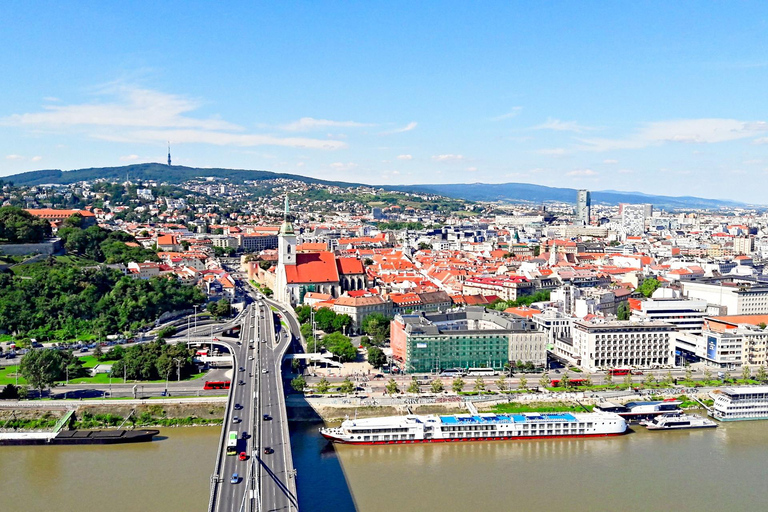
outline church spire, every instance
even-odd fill
[[[280,234],[287,235],[293,235],[294,233],[293,225],[292,225],[290,217],[290,210],[288,198],[287,193],[285,197],[284,210],[284,221],[280,229]]]
[[[284,222],[288,222],[290,210],[289,205],[289,201],[287,193],[285,197],[284,216]]]

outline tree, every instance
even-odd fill
[[[642,294],[649,299],[655,291],[661,286],[661,282],[655,278],[646,278],[636,290]]]
[[[395,382],[394,378],[390,378],[385,387],[387,394],[392,395],[399,393],[399,388],[396,381]]]
[[[298,320],[300,324],[304,324],[310,321],[311,317],[312,308],[308,305],[301,306],[296,306],[295,311],[297,316],[297,320]]]
[[[378,344],[387,338],[389,334],[391,318],[381,313],[373,313],[364,317],[361,323],[361,327],[364,332],[373,338]]]
[[[23,243],[35,243],[51,236],[51,227],[49,221],[45,219],[36,217],[21,208],[10,206],[0,207],[0,240],[4,240],[12,244]]]
[[[417,378],[414,376],[411,381],[406,391],[409,393],[415,394],[419,394],[420,392],[420,387]]]
[[[374,346],[368,347],[368,361],[373,367],[377,368],[381,368],[386,362],[386,356],[383,351],[379,348]]]
[[[562,376],[559,383],[559,386],[567,389],[570,385],[570,377],[569,373],[567,369],[566,368],[563,372]]]
[[[617,319],[621,321],[629,320],[630,316],[630,310],[628,304],[625,302],[621,302],[617,309]]]
[[[349,394],[353,392],[355,388],[354,384],[351,381],[348,376],[347,376],[341,384],[339,388],[339,391],[343,394]]]
[[[322,394],[327,392],[330,387],[330,384],[328,380],[324,377],[323,376],[316,386],[317,393],[318,392]]]
[[[291,380],[291,386],[296,392],[302,393],[306,387],[307,383],[303,375],[300,375],[295,378]]]
[[[507,390],[508,386],[507,385],[506,378],[502,375],[495,382],[497,387],[499,391],[503,393]]]
[[[526,377],[522,376],[520,379],[519,384],[519,388],[524,390],[528,388],[527,387],[528,382]]]
[[[750,368],[746,365],[742,365],[742,379],[746,381],[750,379],[751,377],[751,372]]]
[[[757,369],[756,379],[761,382],[765,382],[768,378],[768,373],[764,365],[762,365]]]
[[[345,314],[337,314],[333,320],[332,327],[334,331],[347,333],[352,323],[352,319],[349,315]]]
[[[453,379],[452,384],[452,388],[455,393],[460,393],[463,389],[465,385],[464,381],[461,377],[457,377]]]
[[[685,369],[685,380],[687,381],[691,381],[692,379],[692,370],[690,366],[690,364],[686,364]]]
[[[475,380],[474,391],[479,393],[482,394],[485,390],[485,385],[484,380],[481,378],[483,377],[479,377]]]
[[[100,343],[97,343],[95,348],[94,349],[93,354],[95,358],[101,360],[103,355],[103,351]]]
[[[645,387],[652,387],[656,384],[656,380],[653,374],[649,373],[648,373],[644,379],[644,383]]]
[[[628,373],[624,378],[624,384],[627,388],[628,390],[632,385],[632,377],[631,373]]]
[[[259,267],[263,270],[267,270],[272,267],[272,262],[265,260],[263,260],[259,262]]]
[[[321,307],[315,314],[315,321],[317,328],[327,333],[333,332],[333,322],[336,316],[335,312],[329,308],[325,307]]]
[[[437,378],[435,378],[431,381],[430,385],[432,393],[437,394],[443,392],[444,388],[443,384],[441,379]]]
[[[355,360],[357,356],[357,350],[348,337],[338,332],[334,332],[323,337],[323,345],[333,354],[339,357],[341,363]]]
[[[0,393],[0,399],[19,399],[19,389],[12,384],[7,384]]]
[[[607,385],[612,385],[613,381],[612,375],[610,371],[608,371],[604,379],[604,383]]]
[[[668,371],[664,379],[664,384],[667,386],[672,386],[674,382],[674,379],[671,373],[671,371]]]
[[[29,382],[31,386],[39,390],[41,397],[44,389],[53,387],[58,379],[59,380],[64,367],[64,360],[62,355],[59,351],[52,349],[41,349],[39,350],[31,350],[24,355],[19,366],[19,371],[24,378]]]
[[[547,373],[543,373],[539,380],[539,387],[541,388],[545,388],[549,386],[550,384],[550,379]]]
[[[711,380],[712,376],[712,375],[711,371],[707,368],[705,368],[703,372],[703,374],[705,382],[709,382]]]
[[[731,381],[731,375],[730,371],[726,371],[724,374],[722,381],[725,383]]]

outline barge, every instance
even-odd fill
[[[57,433],[47,432],[40,433],[36,432],[24,432],[0,433],[0,446],[15,445],[80,445],[103,444],[119,444],[145,442],[151,441],[159,434],[159,430],[129,430],[120,429],[116,430],[65,430]]]

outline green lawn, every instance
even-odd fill
[[[9,384],[16,384],[16,379],[15,375],[18,368],[17,365],[10,366],[0,367],[3,370],[0,370],[0,386],[4,387]],[[18,380],[18,384],[23,385],[27,384],[26,380],[19,374]]]
[[[110,384],[110,379],[109,374],[98,374],[93,377],[83,377],[70,379],[69,384]],[[17,366],[7,366],[0,370],[0,387],[9,384],[16,384],[16,379],[15,374],[17,370]],[[91,356],[80,358],[86,362],[85,367],[89,368],[96,365],[95,358]],[[189,379],[184,379],[185,382],[202,378],[206,375],[206,372],[203,372],[191,375]],[[144,384],[161,383],[165,383],[165,379],[153,381],[128,381],[131,383]],[[19,374],[18,385],[27,385],[27,381]],[[111,380],[112,384],[122,383],[122,378],[114,377]],[[168,382],[176,382],[173,378]],[[66,382],[62,381],[59,384]]]
[[[495,413],[504,413],[509,414],[513,413],[536,412],[584,412],[583,408],[577,405],[560,402],[553,403],[529,404],[522,404],[512,402],[493,405],[490,410]],[[588,405],[585,407],[591,411],[593,406]]]

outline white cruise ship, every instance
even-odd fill
[[[720,421],[755,420],[768,419],[768,386],[756,386],[752,387],[724,388],[716,390],[710,393],[710,397],[715,401],[710,412],[711,416]]]
[[[575,437],[611,436],[624,434],[627,430],[627,422],[615,413],[596,412],[592,413],[538,413],[504,414],[416,415],[346,420],[338,427],[320,429],[321,434],[326,438],[335,442],[353,444],[402,444],[428,442],[445,442]]]

